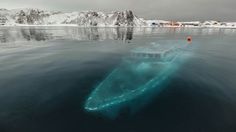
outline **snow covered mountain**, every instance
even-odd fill
[[[98,12],[93,11],[75,12],[67,13],[52,11],[48,11],[36,9],[24,8],[26,9],[16,9],[10,10],[4,9],[0,9],[0,25],[57,25],[68,24],[66,25],[72,24],[80,26],[145,26],[146,22],[142,19],[141,19],[134,15],[133,11],[128,10],[120,12],[118,11],[110,13]]]
[[[179,22],[175,21],[155,20],[145,20],[136,16],[131,10],[121,11],[115,11],[110,13],[98,12],[94,11],[72,12],[68,13],[56,11],[51,11],[29,8],[25,8],[23,9],[14,9],[10,10],[4,9],[0,9],[0,25],[13,26],[19,26],[23,25],[24,26],[36,25],[51,26],[49,25],[58,26],[78,26],[89,27],[93,26],[100,27],[114,27],[121,26],[128,27],[126,26],[139,27],[190,27],[211,28],[236,28],[236,22],[229,22],[209,21],[199,22],[201,21]]]

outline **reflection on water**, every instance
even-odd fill
[[[199,36],[211,35],[216,37],[219,35],[223,36],[224,34],[229,36],[235,33],[236,31],[235,29],[210,29],[204,28],[200,29],[198,28],[194,29],[186,28],[137,28],[129,27],[125,28],[120,27],[114,28],[104,28],[92,27],[88,28],[70,27],[0,27],[0,51],[7,51],[8,49],[13,50],[11,49],[18,50],[22,50],[30,48],[50,46],[47,41],[63,40],[84,41],[96,41],[111,40],[115,40],[119,41],[123,43],[132,43],[133,39],[138,37],[143,36],[154,38],[165,38],[166,33],[167,34],[175,39],[177,33],[180,37],[181,35],[181,39],[185,39],[187,35],[191,35],[195,38]],[[146,41],[139,40],[144,43]]]
[[[104,40],[108,39],[113,40],[121,40],[125,42],[129,42],[129,40],[132,40],[134,36],[139,35],[152,35],[154,34],[163,35],[167,33],[170,34],[180,33],[184,34],[201,35],[229,35],[236,32],[236,30],[234,29],[200,29],[178,28],[135,28],[131,27],[123,28],[118,27],[116,28],[100,28],[96,27],[86,28],[64,27],[21,27],[23,28],[17,27],[19,28],[13,27],[5,27],[0,28],[0,43],[24,42],[27,41],[41,41],[61,39],[85,40]]]
[[[1,43],[5,43],[21,41],[43,41],[47,40],[52,39],[52,34],[44,30],[37,30],[33,28],[26,29],[22,29],[10,30],[6,28],[7,29],[1,29],[0,32],[0,41]]]
[[[132,40],[133,36],[133,31],[135,30],[131,27],[125,28],[99,28],[95,27],[91,28],[42,28],[32,27],[28,28],[27,27],[23,28],[6,28],[0,29],[0,42],[3,43],[17,42],[28,41],[43,41],[57,39],[65,39],[86,40],[106,40],[104,39],[120,40],[124,41],[128,40]]]

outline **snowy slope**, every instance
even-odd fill
[[[102,27],[130,26],[135,27],[189,27],[212,28],[236,28],[236,22],[226,22],[212,21],[214,20],[201,22],[200,21],[180,22],[160,20],[145,20],[136,16],[133,12],[129,10],[123,11],[115,11],[110,13],[98,12],[94,11],[72,12],[67,13],[63,12],[55,11],[49,11],[37,9],[29,8],[24,8],[22,9],[14,9],[10,10],[4,9],[0,9],[0,25],[13,26],[33,26],[37,25],[42,26],[78,26],[89,27],[93,26]]]
[[[24,9],[14,9],[12,10],[0,9],[0,23],[4,24],[5,25],[55,25],[68,24],[72,24],[80,26],[145,26],[146,24],[144,20],[139,18],[134,15],[132,11],[128,10],[120,12],[118,11],[110,13],[97,12],[93,11],[76,12],[66,13],[41,10],[37,9],[26,8]]]

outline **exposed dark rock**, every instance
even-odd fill
[[[77,24],[80,26],[139,26],[142,21],[135,17],[132,11],[129,10],[121,12],[105,13],[101,12],[89,11],[77,13],[76,12],[70,13],[66,13],[49,11],[45,11],[37,9],[22,9],[22,10],[11,12],[11,10],[3,11],[0,12],[0,16],[2,14],[6,16],[11,19],[9,20],[12,24],[27,24],[31,25],[50,24]],[[138,23],[136,22],[139,21]]]

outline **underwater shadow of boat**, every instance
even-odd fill
[[[140,47],[132,50],[129,57],[124,58],[123,62],[106,77],[94,90],[88,98],[85,103],[84,109],[90,112],[99,112],[105,114],[109,116],[116,117],[122,109],[122,107],[127,106],[133,107],[135,103],[136,108],[140,107],[147,102],[147,98],[151,98],[152,96],[157,94],[161,91],[168,79],[172,74],[178,70],[182,63],[186,60],[183,56],[183,51],[182,49],[186,47],[186,42],[180,41],[166,41],[159,43],[153,43],[148,45],[144,47]]]

